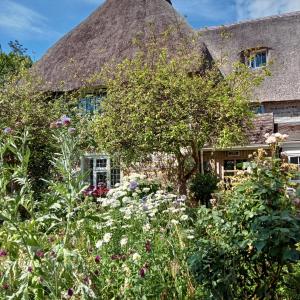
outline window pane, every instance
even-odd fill
[[[106,168],[107,164],[107,159],[97,159],[96,162],[96,167],[99,168]]]
[[[262,52],[261,55],[261,62],[262,66],[266,66],[267,62],[267,57],[266,52]]]
[[[224,170],[234,170],[235,162],[232,160],[225,160],[224,163]]]
[[[120,177],[121,171],[120,173],[120,168],[115,168],[111,169],[111,186],[113,187],[118,183],[120,183]]]
[[[293,164],[297,164],[298,166],[299,162],[299,157],[290,157],[290,163]]]
[[[96,177],[96,182],[97,186],[101,185],[102,184],[106,185],[107,183],[107,172],[97,172]]]

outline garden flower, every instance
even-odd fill
[[[171,224],[175,225],[179,224],[179,221],[178,221],[174,219],[172,219],[171,222]]]
[[[28,272],[32,273],[33,270],[31,266],[29,266],[27,270],[28,270]]]
[[[139,273],[142,279],[143,277],[144,279],[146,272],[146,268],[142,267],[139,272]]]
[[[68,131],[70,134],[74,134],[76,131],[76,129],[72,127],[73,128],[69,128]]]
[[[187,239],[191,240],[195,238],[193,235],[189,235],[188,234]]]
[[[151,243],[148,239],[145,245],[146,252],[149,252],[147,253],[151,252]]]
[[[151,228],[150,224],[148,222],[147,224],[143,226],[143,230],[144,232],[148,232]]]
[[[36,256],[40,258],[44,258],[44,252],[42,250],[38,250],[36,253]]]
[[[95,245],[97,249],[99,249],[103,246],[104,242],[103,240],[99,240],[96,244],[97,245]]]
[[[95,262],[98,264],[99,262],[100,264],[101,258],[98,254],[95,258]]]
[[[62,121],[59,120],[55,122],[56,129],[57,128],[63,127],[61,126],[63,125]]]
[[[110,239],[111,241],[112,234],[110,233],[106,233],[103,238],[104,243],[109,243]]]
[[[120,242],[121,247],[122,247],[126,246],[128,242],[128,239],[129,238],[125,237],[121,239]]]
[[[61,117],[61,121],[64,126],[66,126],[70,125],[71,121],[72,120],[68,117],[64,115],[64,116]]]
[[[3,249],[0,249],[0,257],[4,257],[7,256],[7,251]]]
[[[71,297],[73,296],[74,292],[72,288],[69,288],[67,292],[67,295]]]
[[[5,290],[9,289],[9,285],[6,283],[5,282],[2,286],[4,290],[5,288]]]
[[[138,183],[135,181],[131,181],[129,185],[129,187],[131,190],[135,190],[138,186]]]
[[[3,132],[5,134],[11,134],[12,132],[12,128],[8,127],[4,129]]]
[[[133,261],[135,261],[135,262],[140,260],[141,258],[141,257],[138,253],[134,253],[132,257]]]

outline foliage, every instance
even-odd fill
[[[162,153],[175,157],[176,164],[177,183],[181,194],[186,194],[186,182],[194,173],[200,171],[200,151],[206,143],[224,147],[245,139],[245,127],[250,126],[251,116],[249,98],[254,85],[259,84],[263,78],[263,74],[255,72],[250,72],[246,66],[238,64],[233,67],[234,71],[225,78],[222,77],[217,67],[204,59],[195,42],[184,44],[189,45],[189,49],[183,45],[178,46],[176,55],[166,48],[159,48],[156,41],[150,41],[148,45],[143,45],[143,51],[131,59],[127,59],[120,64],[107,66],[100,75],[101,80],[105,82],[107,89],[107,97],[103,103],[103,114],[96,119],[94,126],[96,139],[107,153],[118,153],[127,165],[149,159],[154,153]]]
[[[291,166],[275,156],[279,141],[284,139],[282,135],[278,134],[270,142],[274,157],[265,157],[265,150],[260,150],[253,160],[246,166],[247,172],[238,179],[231,191],[225,192],[221,200],[211,209],[201,208],[198,213],[197,224],[198,244],[193,255],[190,259],[191,267],[198,281],[205,287],[207,299],[277,299],[281,294],[281,290],[284,285],[283,275],[299,261],[300,251],[296,249],[300,239],[300,218],[292,198],[287,193],[287,188],[290,184],[291,172]]]
[[[51,124],[58,151],[52,158],[55,173],[52,180],[48,181],[49,190],[39,202],[32,202],[32,193],[27,171],[29,158],[28,135],[21,139],[14,137],[11,130],[6,129],[1,137],[1,164],[0,185],[1,189],[0,206],[0,218],[3,222],[0,226],[0,299],[7,299],[101,299],[112,299],[118,297],[125,299],[196,299],[195,287],[186,262],[187,252],[193,238],[193,231],[190,226],[192,221],[186,213],[185,198],[159,190],[159,184],[137,175],[124,179],[123,184],[108,193],[107,198],[101,198],[96,202],[91,202],[89,198],[82,199],[82,192],[85,188],[77,169],[78,153],[78,140],[75,132],[69,128],[69,117]],[[21,203],[28,212],[28,218],[20,219],[17,207]],[[8,193],[7,188],[12,182],[18,182],[18,187],[14,193]],[[14,158],[13,162],[4,158],[8,153],[12,153]],[[18,141],[19,147],[14,146]]]
[[[27,49],[23,48],[23,47],[17,40],[13,42],[11,41],[9,44],[11,51],[8,53],[3,52],[0,46],[0,87],[7,81],[9,80],[11,76],[15,76],[19,74],[23,69],[27,69],[32,66],[32,59],[26,53]]]
[[[217,186],[219,181],[218,177],[214,174],[212,173],[208,173],[204,174],[198,173],[193,178],[190,185],[190,191],[195,199],[200,203],[207,206],[208,208],[209,202],[209,201],[212,197],[212,193],[217,189]]]

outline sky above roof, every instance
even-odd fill
[[[44,0],[40,1],[34,0],[0,0],[0,44],[5,51],[8,51],[7,43],[12,40],[17,40],[28,49],[28,53],[36,60],[40,58],[46,51],[50,47],[60,38],[83,20],[105,0]],[[300,10],[300,0],[173,0],[173,5],[187,20],[192,27],[199,28],[233,23],[244,20],[262,17]]]

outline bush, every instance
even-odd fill
[[[197,237],[197,244],[194,255],[189,259],[191,268],[199,283],[203,285],[206,295],[206,299],[277,299],[281,296],[282,286],[289,289],[282,276],[297,264],[300,252],[296,247],[300,240],[300,217],[297,211],[293,200],[287,193],[290,177],[290,166],[276,157],[266,158],[262,149],[255,158],[247,167],[247,173],[238,178],[231,191],[224,192],[222,199],[213,209],[199,208],[196,227]]]
[[[212,173],[208,173],[204,174],[198,173],[192,180],[190,186],[190,191],[195,199],[200,203],[203,205],[209,206],[209,201],[211,198],[212,193],[217,189],[217,185],[219,181],[218,177],[214,174]]]

